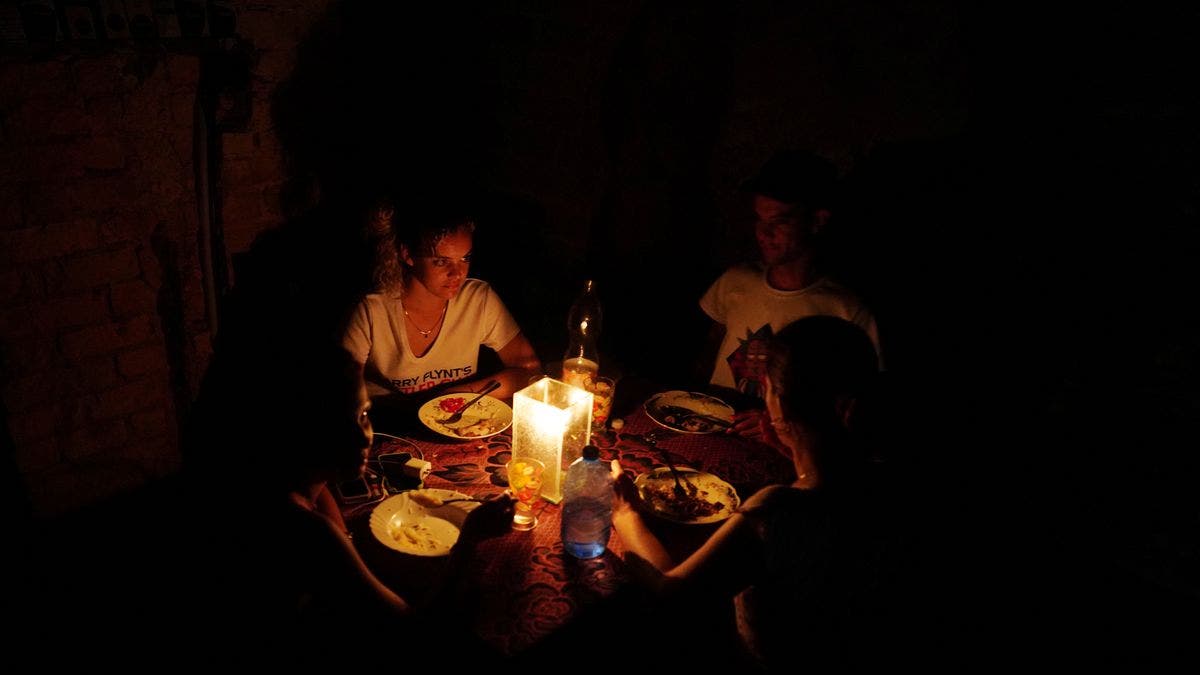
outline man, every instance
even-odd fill
[[[758,263],[734,266],[722,274],[701,298],[700,307],[712,321],[705,354],[712,366],[709,383],[739,391],[748,396],[761,399],[767,341],[786,325],[805,316],[826,315],[847,319],[865,331],[881,355],[877,327],[872,313],[853,292],[827,277],[820,269],[819,240],[831,217],[838,170],[829,161],[810,153],[787,151],[776,153],[758,172],[741,186],[750,197],[755,219],[755,234],[761,258]],[[761,409],[740,412],[730,432],[751,436],[764,435],[764,421]]]

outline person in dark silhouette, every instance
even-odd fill
[[[469,513],[453,551],[442,589],[430,594],[429,604],[418,607],[396,594],[375,576],[359,554],[330,495],[329,484],[363,475],[373,436],[370,407],[360,365],[334,341],[293,335],[286,343],[264,351],[252,350],[253,359],[231,358],[251,355],[223,353],[210,376],[202,408],[206,464],[189,466],[195,494],[216,496],[194,514],[195,537],[208,545],[198,547],[200,606],[223,611],[227,616],[222,635],[232,649],[244,647],[257,653],[324,656],[348,649],[348,642],[378,635],[422,635],[422,616],[432,611],[452,611],[454,580],[480,540],[509,532],[513,510],[509,497],[486,501]]]
[[[753,494],[692,555],[677,563],[641,518],[638,489],[614,460],[614,526],[626,549],[625,558],[635,579],[661,596],[692,599],[699,597],[732,598],[741,642],[752,662],[769,671],[852,661],[859,637],[868,636],[877,607],[874,594],[883,575],[883,554],[891,529],[878,508],[883,492],[875,480],[869,453],[859,444],[857,408],[873,389],[878,372],[877,354],[870,338],[854,324],[836,317],[813,316],[789,324],[766,344],[764,392],[769,422],[792,457],[798,478],[788,484],[771,485]]]
[[[378,221],[391,220],[390,233],[377,234],[385,225],[375,222],[377,292],[367,294],[353,311],[343,336],[343,344],[362,365],[369,393],[378,408],[393,414],[432,393],[479,390],[487,380],[497,380],[500,385],[491,395],[506,399],[541,371],[541,361],[501,299],[488,283],[467,276],[474,251],[474,217],[447,205],[446,200],[434,200],[430,209],[402,215],[381,214]],[[479,359],[481,346],[494,351],[502,365],[500,372],[481,373]]]
[[[829,315],[849,320],[865,331],[879,353],[878,331],[872,313],[855,293],[828,277],[822,268],[820,241],[831,219],[838,172],[830,161],[808,152],[778,151],[759,171],[741,186],[750,197],[760,261],[727,269],[710,287],[700,300],[700,308],[712,320],[701,366],[707,370],[709,384],[739,392],[733,399],[761,399],[767,353],[766,346],[776,331],[796,319],[812,315]],[[758,404],[740,412],[729,432],[774,440]]]

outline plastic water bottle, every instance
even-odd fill
[[[612,519],[612,478],[609,466],[599,460],[600,454],[599,449],[593,445],[583,447],[582,456],[568,467],[563,489],[564,495],[562,517],[562,539],[565,550],[574,557],[582,559],[596,558],[604,553],[610,535]]]

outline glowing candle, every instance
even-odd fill
[[[561,481],[564,468],[580,456],[584,445],[590,443],[590,436],[593,399],[592,393],[551,378],[545,377],[514,394],[512,458],[529,457],[539,460],[545,465],[541,494],[548,502],[557,503],[562,500]]]

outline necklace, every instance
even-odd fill
[[[448,300],[444,305],[438,319],[430,329],[426,330],[421,329],[417,323],[411,319],[411,316],[406,308],[402,307],[403,310],[406,317],[417,331],[424,339],[428,340],[432,332],[437,329],[445,315],[448,305]]]

